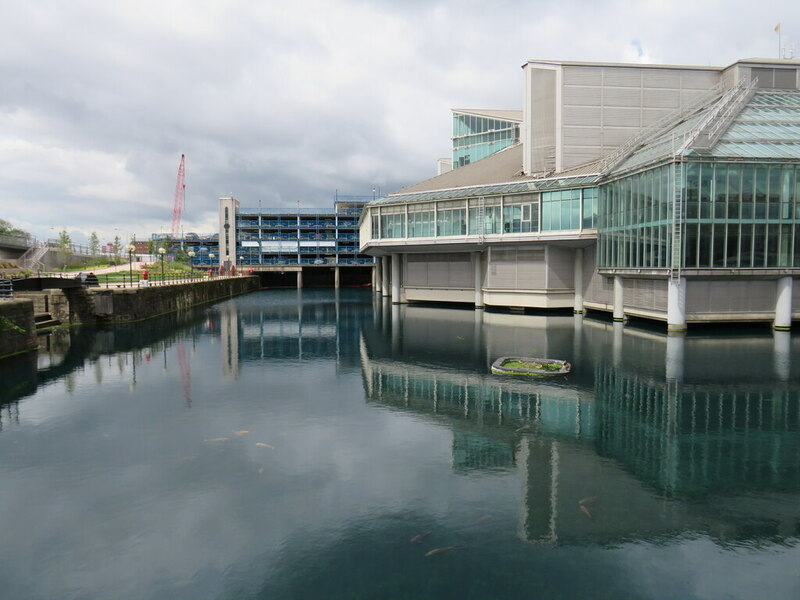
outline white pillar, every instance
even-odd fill
[[[299,268],[297,272],[296,283],[297,289],[302,289],[303,285],[302,272],[302,268]]]
[[[624,308],[624,286],[621,276],[614,276],[613,299],[613,321],[625,321]]]
[[[382,278],[381,293],[383,297],[388,297],[390,294],[390,286],[389,263],[389,256],[381,257]]]
[[[474,284],[475,290],[474,299],[475,309],[484,309],[484,302],[482,286],[483,285],[482,268],[482,252],[474,252],[473,255],[474,277]]]
[[[581,314],[584,312],[583,299],[583,264],[584,252],[583,248],[576,248],[574,256],[574,301],[573,312]]]
[[[337,266],[334,269],[334,287],[339,289],[340,285],[340,268],[341,267]]]
[[[683,332],[687,329],[685,313],[686,278],[670,278],[666,281],[668,282],[667,315],[667,330],[672,333]]]
[[[376,293],[380,293],[381,280],[380,259],[378,256],[375,260],[373,267],[372,279],[373,283],[373,291]]]
[[[391,297],[393,305],[401,302],[400,297],[400,273],[401,255],[394,252],[391,256]]]
[[[783,331],[791,329],[792,313],[792,295],[793,281],[791,275],[777,280],[777,291],[775,311],[775,317],[773,329]]]

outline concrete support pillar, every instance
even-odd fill
[[[621,276],[615,276],[613,282],[614,282],[613,293],[613,320],[616,321],[621,322],[625,320],[624,309],[624,286]]]
[[[575,250],[574,261],[574,301],[573,312],[580,314],[584,313],[583,298],[583,272],[584,252],[583,248],[578,248]]]
[[[624,325],[622,321],[617,321],[612,324],[612,363],[615,369],[620,368],[623,362],[623,354],[622,350],[624,333]]]
[[[667,313],[667,328],[669,333],[678,333],[685,332],[687,328],[685,314],[686,278],[668,278]]]
[[[373,267],[373,271],[374,291],[380,294],[382,290],[382,257],[376,257],[375,262]]]
[[[334,287],[338,289],[340,286],[340,268],[341,267],[337,266],[334,269]]]
[[[302,268],[300,268],[297,272],[296,283],[297,281],[297,289],[302,289],[303,287],[303,277]]]
[[[482,288],[483,282],[483,269],[482,252],[473,252],[474,282],[475,292],[474,297],[475,309],[484,309],[484,305],[483,292]]]
[[[391,299],[393,304],[398,304],[401,302],[400,295],[400,283],[401,255],[396,253],[391,255]]]
[[[787,331],[791,329],[792,311],[792,301],[793,281],[791,276],[783,277],[777,280],[777,290],[775,312],[775,319],[773,325],[773,329],[780,331]]]
[[[389,297],[391,290],[390,286],[391,284],[390,280],[389,267],[389,257],[381,257],[382,281],[381,289],[381,293],[383,297]]]

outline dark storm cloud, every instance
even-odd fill
[[[245,205],[327,205],[334,193],[369,195],[376,186],[387,192],[433,175],[436,158],[448,155],[451,106],[521,108],[522,100],[520,65],[529,58],[655,62],[722,65],[747,56],[776,54],[775,23],[783,21],[784,41],[790,41],[800,8],[770,1],[755,7],[745,2],[646,2],[633,5],[621,2],[387,2],[300,0],[294,3],[200,2],[77,2],[18,3],[4,10],[0,33],[0,215],[39,236],[49,227],[110,233],[116,226],[141,235],[169,228],[177,168],[181,153],[187,154],[185,228],[198,231],[214,230],[217,197],[233,193]]]

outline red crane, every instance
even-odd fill
[[[176,240],[180,234],[181,213],[184,204],[185,188],[185,155],[182,153],[178,171],[174,199],[172,221],[172,239]]]

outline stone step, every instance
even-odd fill
[[[53,319],[51,313],[34,313],[34,320],[36,331],[49,328],[54,327],[61,324],[60,320]]]

